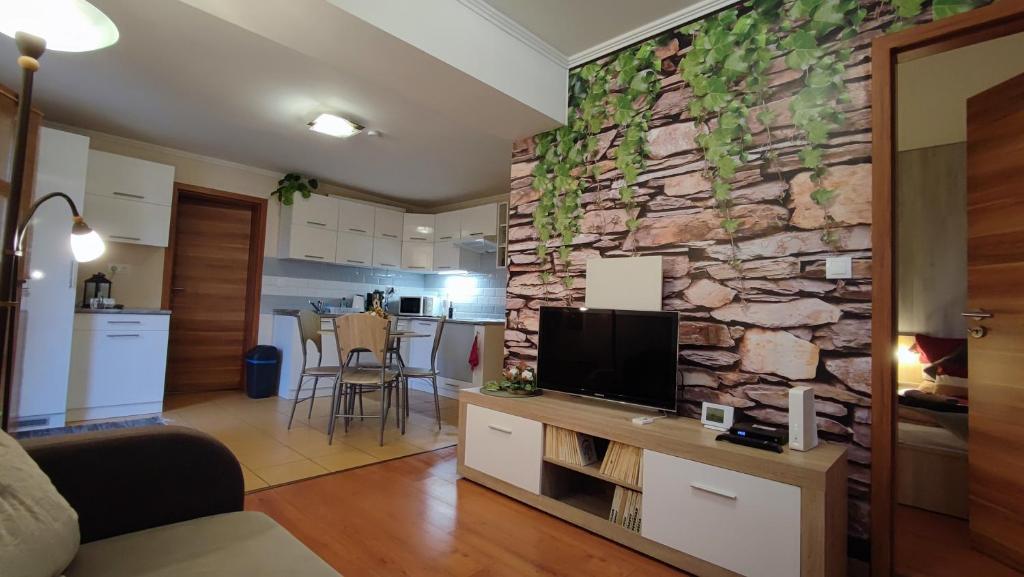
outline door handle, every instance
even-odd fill
[[[968,311],[961,313],[962,317],[974,319],[979,320],[993,317],[993,314],[986,311],[982,309],[978,309],[975,311]]]
[[[126,240],[131,241],[141,241],[140,237],[125,236],[119,235],[109,235],[109,238],[114,239]]]
[[[489,423],[488,428],[502,433],[511,435],[512,434],[512,430],[506,428],[491,424],[490,425]]]
[[[693,489],[712,494],[732,500],[737,500],[738,496],[734,493],[712,487],[699,483],[694,482],[689,484]]]
[[[142,335],[135,333],[131,334],[111,334],[105,335],[109,338],[138,338]]]
[[[146,197],[142,195],[127,193],[117,191],[113,191],[112,194],[118,196],[126,197],[136,199],[145,199]]]

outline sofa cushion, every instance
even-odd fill
[[[279,577],[283,575],[300,575],[306,577],[338,577],[339,574],[274,521],[264,514],[255,512],[235,512],[199,518],[84,544],[66,572],[66,577],[210,577]]]
[[[78,551],[80,538],[77,514],[58,492],[49,479],[16,440],[0,430],[0,564],[4,577],[54,577],[61,573]]]

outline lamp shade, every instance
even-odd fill
[[[91,229],[83,222],[76,222],[73,226],[71,236],[71,247],[74,258],[78,262],[90,262],[100,257],[105,251],[105,245],[102,239],[97,232]]]
[[[17,32],[25,32],[45,39],[47,49],[58,51],[83,52],[100,49],[118,42],[119,34],[117,27],[105,14],[85,0],[0,0],[0,32],[13,38]]]

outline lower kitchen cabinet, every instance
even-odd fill
[[[67,420],[73,421],[156,413],[162,411],[170,315],[126,314],[122,313],[102,314],[76,314],[72,342],[71,367],[68,387]]]

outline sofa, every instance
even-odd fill
[[[189,428],[158,426],[25,440],[21,445],[52,485],[76,516],[81,545],[69,553],[70,564],[53,575],[72,577],[165,577],[214,576],[276,577],[287,575],[315,577],[338,577],[338,573],[269,517],[261,513],[243,511],[244,495],[241,467],[230,451],[216,439]],[[0,513],[9,529],[17,525],[10,517],[26,513],[15,482],[4,483],[4,469],[0,468]],[[20,575],[47,575],[47,569],[34,573],[32,565],[43,567],[59,553],[42,558],[18,559],[17,536],[6,535],[8,548],[0,548],[22,566]],[[20,449],[8,442],[2,454],[6,464],[18,461]],[[22,544],[46,542],[37,535],[21,536]],[[37,518],[54,519],[52,525],[60,525],[59,515],[46,511]],[[48,532],[46,522],[36,524]]]

